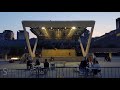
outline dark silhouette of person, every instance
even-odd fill
[[[54,61],[54,57],[52,57],[51,56],[50,61]]]
[[[27,60],[27,69],[30,69],[30,60]]]
[[[28,56],[27,59],[27,69],[31,69],[32,67],[32,60],[29,60]]]
[[[86,58],[84,58],[83,62],[82,60],[79,66],[79,70],[83,72],[85,75],[86,76],[88,71],[86,67],[88,66],[88,62]]]
[[[39,65],[38,66],[40,65],[40,63],[39,59],[36,59],[35,66]]]
[[[30,69],[32,69],[32,60],[30,60]]]
[[[47,72],[49,69],[49,63],[46,58],[44,64],[44,70],[43,68],[44,74],[47,74]]]
[[[104,59],[104,61],[108,61],[108,56],[106,55]]]
[[[97,62],[96,61],[95,57],[93,60],[93,63]]]
[[[87,60],[84,60],[83,62],[82,60],[79,66],[80,69],[82,69],[86,68],[88,64],[87,65]]]
[[[45,59],[44,66],[44,68],[49,68],[49,61],[48,63],[47,59]]]
[[[69,56],[71,56],[71,53],[69,51]]]
[[[108,61],[111,62],[111,59],[108,55]]]
[[[24,64],[26,62],[27,56],[25,53],[25,58],[23,62]]]

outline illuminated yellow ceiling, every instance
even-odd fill
[[[22,21],[23,27],[30,27],[31,32],[35,34],[36,36],[40,38],[43,37],[46,39],[68,39],[73,38],[73,37],[82,35],[83,34],[87,27],[94,27],[95,21]]]

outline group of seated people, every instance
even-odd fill
[[[33,64],[32,60],[27,58],[27,69],[32,69],[33,68]],[[49,68],[49,61],[48,63],[47,59],[45,59],[44,66],[44,68]],[[40,60],[38,59],[36,59],[34,67],[35,66],[39,66],[40,64]]]
[[[91,56],[87,57],[89,58],[84,58],[83,62],[82,60],[79,66],[80,73],[81,72],[83,72],[86,76],[90,73],[94,74],[93,75],[93,76],[99,74],[97,73],[101,72],[100,66],[97,60]]]

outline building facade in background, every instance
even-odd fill
[[[13,31],[9,30],[4,30],[3,33],[0,33],[0,40],[14,40],[14,35]]]
[[[4,36],[3,33],[0,33],[0,40],[4,40]]]
[[[19,30],[18,32],[17,30],[17,40],[25,40],[24,30],[23,32],[23,30]],[[27,32],[28,37],[29,37],[29,33]]]
[[[117,18],[116,21],[116,29],[120,28],[120,18]]]
[[[5,30],[3,31],[4,39],[5,40],[14,40],[14,35],[13,31],[9,30]]]

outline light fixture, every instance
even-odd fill
[[[66,30],[66,27],[65,28]]]
[[[52,30],[52,27],[51,28]]]
[[[76,27],[72,27],[72,29],[76,29]]]
[[[45,27],[40,28],[43,29],[45,29]]]
[[[10,59],[14,60],[18,60],[20,58],[16,57],[13,57]]]

